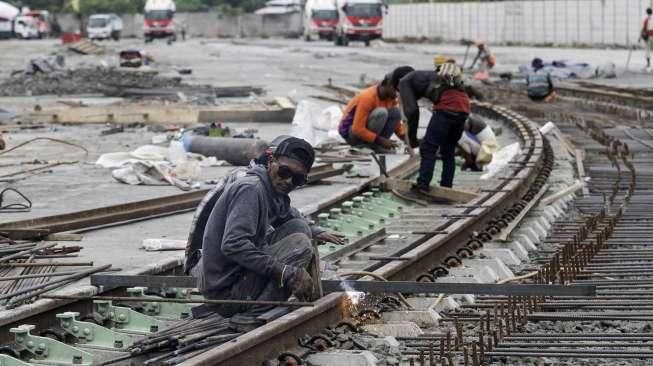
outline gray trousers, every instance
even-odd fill
[[[305,220],[295,218],[286,222],[265,238],[267,243],[262,250],[269,254],[285,265],[307,268],[313,256],[313,250],[311,242],[311,230]],[[291,293],[288,288],[282,288],[279,279],[273,279],[243,268],[239,278],[232,287],[224,290],[212,299],[254,300],[285,301],[290,297]],[[237,313],[246,313],[250,315],[260,315],[275,306],[218,305],[214,308],[221,316],[230,317]]]
[[[394,108],[388,109],[381,107],[377,107],[368,116],[366,125],[367,129],[385,138],[390,138],[401,118],[401,114],[399,108]],[[353,146],[357,145],[369,144],[357,137],[352,131],[352,127],[350,127],[347,140],[347,143]]]

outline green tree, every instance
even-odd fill
[[[79,6],[81,15],[89,15],[97,13],[105,13],[132,14],[142,12],[144,5],[144,0],[80,0]]]

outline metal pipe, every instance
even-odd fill
[[[201,304],[230,304],[253,305],[295,306],[314,306],[314,302],[304,302],[253,300],[233,300],[229,299],[221,300],[212,300],[206,299],[202,300],[188,299],[160,298],[140,297],[99,296],[85,296],[63,295],[44,295],[40,297],[42,298],[72,300],[105,300],[123,302],[143,302],[166,303],[178,303]]]
[[[100,267],[88,269],[50,282],[44,286],[42,285],[36,286],[32,286],[32,288],[26,288],[11,294],[0,295],[0,299],[13,297],[6,306],[9,308],[20,302],[61,286],[66,283],[74,281],[82,278],[94,273],[104,271],[111,267],[111,263]],[[28,295],[18,296],[22,294],[26,294]]]
[[[0,264],[0,266],[9,267],[36,267],[59,266],[93,266],[93,262],[52,262],[50,263],[6,263]]]

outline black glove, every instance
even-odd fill
[[[302,268],[291,266],[284,266],[282,277],[282,281],[283,287],[290,289],[292,293],[300,300],[304,301],[312,299],[314,289],[313,280],[307,271]]]

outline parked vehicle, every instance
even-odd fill
[[[120,39],[123,28],[123,23],[121,18],[115,14],[96,14],[90,16],[87,25],[87,37],[90,39],[107,39],[111,38],[117,41]]]
[[[46,38],[50,36],[51,32],[51,24],[49,12],[45,10],[30,10],[25,13],[25,15],[33,17],[37,23],[37,27],[39,34],[39,38]]]
[[[26,39],[35,39],[39,38],[38,21],[33,17],[25,15],[18,15],[14,20],[14,33],[17,38]]]
[[[335,45],[342,45],[346,46],[351,41],[363,41],[368,47],[371,40],[382,38],[382,24],[385,4],[380,0],[337,0],[337,8],[339,14],[335,40]]]
[[[277,15],[286,14],[297,13],[301,12],[302,6],[302,0],[271,0],[265,2],[265,7],[256,10],[254,13],[258,15]]]
[[[168,38],[169,42],[176,40],[175,24],[174,17],[176,9],[176,6],[173,0],[147,0],[145,4],[145,11],[143,31],[144,31],[145,42],[149,42],[156,38]]]
[[[326,39],[330,41],[334,39],[337,23],[338,25],[338,11],[335,2],[332,0],[307,0],[304,13],[304,37],[306,41],[311,41],[313,38]]]
[[[19,15],[19,9],[8,3],[0,1],[0,38],[9,38],[13,37],[13,21],[15,17]]]

